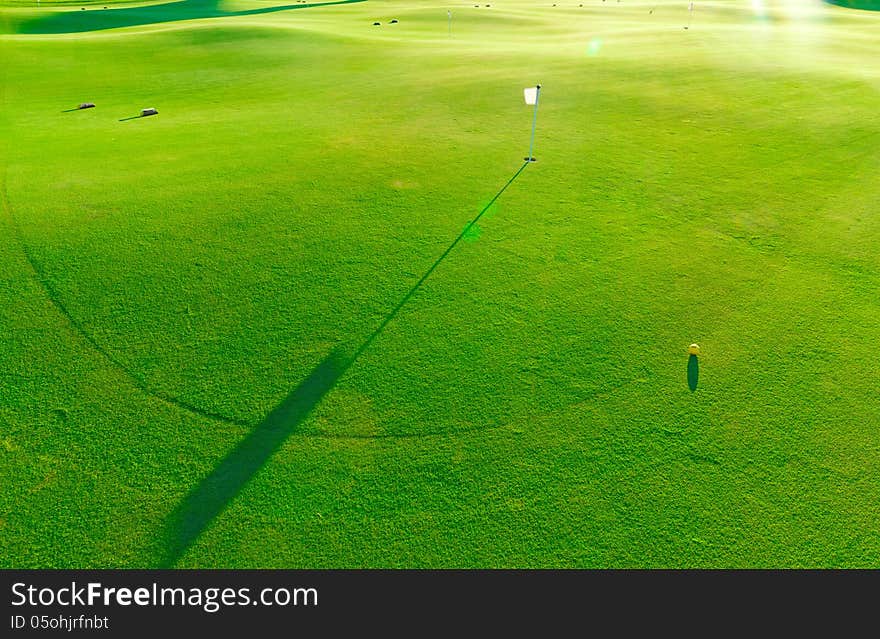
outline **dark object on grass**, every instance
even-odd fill
[[[96,104],[88,102],[83,103],[79,104],[78,109],[83,109],[94,108]]]
[[[373,26],[379,26],[382,24],[379,22],[375,22],[374,21]]]
[[[398,23],[398,20],[394,19],[393,18],[390,22],[390,24],[393,24]]]
[[[697,355],[691,354],[689,356],[687,368],[687,375],[688,387],[692,392],[697,389],[699,378],[699,364]]]
[[[141,110],[141,117],[144,117],[158,114],[158,110],[154,108],[146,108]]]

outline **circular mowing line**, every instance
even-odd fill
[[[170,405],[201,417],[229,424],[241,426],[250,426],[250,423],[197,407],[177,398],[152,388],[142,379],[135,374],[103,347],[97,341],[70,312],[61,300],[57,292],[50,283],[41,265],[34,257],[25,241],[8,199],[6,167],[4,166],[2,180],[0,180],[0,207],[7,218],[25,257],[38,282],[52,304],[70,325],[72,332],[80,337],[132,383],[132,385],[145,394]]]
[[[176,408],[200,417],[232,425],[247,427],[256,427],[260,422],[239,420],[195,406],[177,398],[152,388],[101,345],[70,312],[61,300],[57,292],[50,283],[38,261],[34,258],[23,236],[8,199],[6,167],[4,165],[0,188],[0,208],[9,221],[23,254],[37,281],[54,307],[67,321],[73,333],[83,340],[106,360],[136,388],[144,394]],[[432,431],[420,433],[390,433],[367,435],[319,433],[291,433],[291,436],[307,438],[334,440],[353,440],[413,439],[462,435],[504,428],[501,424],[483,426],[449,431]]]
[[[293,433],[293,435],[305,438],[335,440],[349,440],[353,441],[364,440],[399,440],[418,439],[434,437],[449,437],[459,435],[466,435],[483,432],[502,430],[507,425],[501,424],[493,424],[482,426],[475,426],[464,429],[457,429],[446,431],[428,431],[417,433],[392,433],[368,434],[359,435],[355,434],[309,433]]]

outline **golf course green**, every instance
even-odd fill
[[[433,0],[179,0],[171,2],[0,0],[0,568],[867,568],[880,566],[880,215],[880,13],[802,0],[673,1],[610,0],[441,2]],[[523,88],[541,85],[532,163],[526,162],[535,111],[523,101]]]

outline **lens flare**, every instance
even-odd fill
[[[598,55],[602,45],[601,39],[595,38],[589,42],[587,49],[587,55],[592,57]]]
[[[783,15],[789,20],[794,22],[813,21],[818,17],[821,4],[818,0],[782,0],[781,7]]]

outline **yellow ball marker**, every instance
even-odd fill
[[[694,343],[692,343],[688,348],[688,353],[691,355],[699,355],[700,353],[700,348],[698,344]]]

